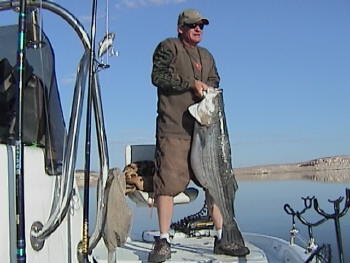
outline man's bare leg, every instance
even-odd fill
[[[172,218],[173,210],[173,196],[161,195],[157,197],[157,203],[158,219],[160,234],[162,235],[168,234]]]
[[[212,217],[214,225],[216,231],[216,235],[218,239],[221,239],[222,233],[223,222],[223,218],[219,208],[216,204],[215,205],[211,196],[207,190],[205,190],[205,194],[206,202],[210,216]]]
[[[149,254],[148,261],[151,262],[157,262],[155,263],[163,262],[171,258],[171,251],[169,234],[168,232],[170,227],[173,211],[173,196],[159,195],[156,200],[158,216],[159,227],[160,233],[160,238],[155,240],[154,246],[152,250]]]
[[[221,239],[222,232],[223,220],[221,213],[218,206],[215,204],[213,204],[211,211],[211,215],[213,220],[214,226],[217,232],[217,235],[218,239]]]

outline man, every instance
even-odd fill
[[[157,88],[158,97],[156,129],[156,172],[154,178],[154,190],[157,207],[160,236],[155,242],[154,247],[149,256],[149,262],[163,262],[171,257],[170,242],[168,231],[170,227],[173,210],[173,197],[184,190],[191,179],[199,185],[193,174],[190,164],[190,149],[194,123],[194,118],[188,113],[188,107],[202,99],[204,91],[211,87],[218,88],[220,80],[213,57],[207,49],[197,46],[201,42],[204,26],[209,24],[209,20],[205,18],[196,10],[190,9],[182,12],[178,18],[178,38],[169,38],[161,42],[157,47],[153,56],[152,82]],[[217,233],[217,239],[220,239],[222,226],[222,216],[217,206],[214,204],[209,206]],[[214,248],[214,253],[236,255],[230,248],[225,250]]]

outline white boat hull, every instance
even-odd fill
[[[25,205],[25,225],[26,247],[26,254],[27,262],[43,263],[54,262],[69,262],[68,259],[71,258],[72,262],[77,262],[76,249],[78,243],[80,239],[81,230],[82,213],[80,205],[80,200],[75,200],[77,201],[74,208],[70,214],[70,227],[71,231],[68,230],[69,226],[67,216],[55,232],[48,237],[43,247],[40,251],[35,251],[32,247],[30,241],[30,230],[32,225],[35,221],[46,222],[50,213],[54,190],[55,180],[55,176],[49,176],[45,173],[44,156],[43,149],[34,147],[25,147],[24,152],[24,183]],[[12,147],[0,144],[0,222],[0,254],[1,262],[16,262],[16,233],[15,210],[16,205],[15,200],[15,192],[14,147]],[[80,199],[77,194],[76,198]]]

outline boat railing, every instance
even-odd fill
[[[34,222],[31,232],[31,239],[35,247],[41,248],[43,243],[60,225],[67,214],[73,194],[74,172],[75,167],[82,110],[84,94],[88,72],[89,59],[88,55],[90,48],[90,37],[78,19],[66,9],[55,3],[48,1],[28,1],[27,4],[29,8],[39,8],[45,9],[57,15],[70,25],[82,42],[85,52],[80,62],[74,92],[68,134],[66,139],[64,151],[62,176],[55,182],[54,196],[49,217],[44,224]],[[104,124],[100,89],[98,77],[96,69],[93,80],[92,87],[92,103],[94,108],[98,149],[100,161],[100,174],[97,185],[97,207],[95,228],[91,236],[89,246],[89,252],[96,246],[102,235],[103,222],[105,213],[104,187],[108,174],[109,166],[109,162],[105,128]],[[13,10],[17,10],[21,1],[0,1],[0,11]]]

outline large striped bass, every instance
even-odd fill
[[[223,229],[221,241],[222,244],[235,244],[239,247],[245,247],[243,238],[235,219],[234,206],[235,193],[238,187],[235,177],[233,173],[231,158],[231,151],[225,116],[222,90],[211,88],[202,101],[189,107],[190,114],[196,118],[194,129],[191,150],[191,165],[195,176],[204,189],[208,192],[214,202],[220,209],[223,219]]]

